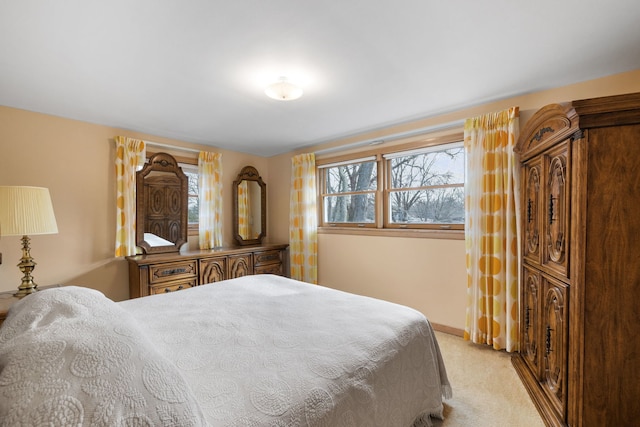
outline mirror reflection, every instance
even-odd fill
[[[187,177],[171,155],[164,153],[159,153],[152,156],[141,170],[137,172],[136,181],[137,202],[136,207],[136,243],[146,253],[158,253],[179,251],[181,246],[187,241]]]
[[[234,197],[234,236],[238,244],[242,245],[251,244],[259,244],[266,233],[266,185],[262,180],[255,168],[251,166],[246,166],[241,172],[233,183]]]
[[[238,235],[245,240],[258,238],[262,232],[260,220],[261,216],[261,186],[255,181],[251,181],[244,179],[239,182],[238,187]]]

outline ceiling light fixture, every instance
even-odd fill
[[[277,100],[284,101],[288,101],[297,99],[301,97],[303,93],[302,88],[288,81],[287,77],[280,77],[277,82],[270,84],[265,90],[265,94],[271,98]]]

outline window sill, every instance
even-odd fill
[[[390,237],[413,238],[443,239],[454,240],[465,240],[465,230],[446,230],[424,229],[389,229],[367,228],[343,227],[318,227],[318,234],[332,234],[355,235]]]

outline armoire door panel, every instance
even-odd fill
[[[543,216],[542,220],[544,232],[543,259],[543,265],[561,277],[568,277],[568,250],[570,231],[570,186],[568,170],[568,140],[549,151],[545,156],[545,174],[543,200]]]
[[[539,347],[540,337],[540,312],[541,308],[540,303],[541,286],[540,273],[532,269],[525,266],[523,270],[523,284],[522,293],[523,309],[521,314],[522,336],[522,349],[521,351],[528,366],[538,380],[541,376]]]
[[[525,218],[524,243],[524,257],[530,262],[536,264],[540,264],[541,260],[540,238],[542,205],[541,204],[542,168],[541,163],[539,158],[525,164],[524,169],[525,186],[524,193],[524,202],[523,213]]]
[[[568,347],[567,343],[568,335],[568,299],[569,293],[567,285],[543,276],[543,284],[544,294],[542,320],[544,338],[542,387],[549,397],[551,402],[559,414],[565,414],[567,395],[567,361]]]

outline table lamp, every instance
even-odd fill
[[[0,186],[0,236],[22,236],[22,257],[18,265],[19,268],[24,275],[21,283],[15,296],[22,297],[37,291],[37,285],[33,280],[31,274],[36,264],[30,254],[29,235],[54,234],[58,232],[57,226],[48,188],[24,186]]]

